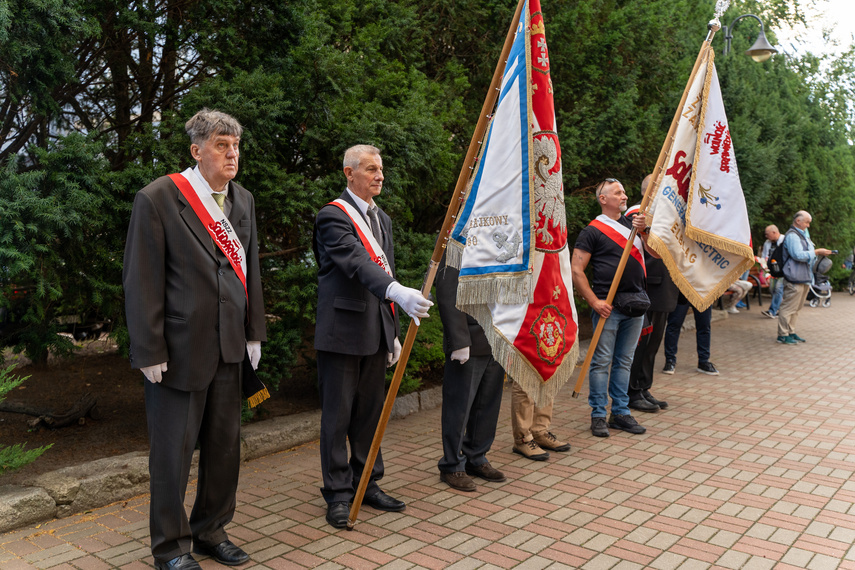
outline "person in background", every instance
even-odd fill
[[[831,256],[832,251],[825,248],[816,248],[810,238],[809,228],[812,222],[812,217],[808,212],[801,210],[794,215],[792,226],[788,229],[783,243],[784,251],[783,261],[784,281],[785,281],[783,299],[778,316],[778,332],[777,343],[793,345],[807,341],[794,332],[799,312],[804,304],[809,290],[809,285],[813,283],[813,268],[817,255]]]
[[[443,326],[443,346],[446,357],[444,370],[441,424],[443,454],[438,463],[440,479],[456,490],[471,492],[477,488],[471,477],[476,476],[488,482],[502,482],[506,480],[505,475],[490,464],[486,457],[494,441],[501,402],[505,370],[492,358],[492,351],[483,329],[473,317],[457,309],[456,304],[459,270],[447,265],[443,256],[435,283],[440,315]]]
[[[668,403],[653,396],[651,392],[655,367],[655,359],[660,347],[667,324],[668,316],[676,307],[679,291],[670,276],[664,262],[645,252],[645,262],[647,273],[646,283],[650,306],[647,312],[649,324],[636,347],[631,367],[628,393],[630,409],[645,412],[655,412],[668,407]],[[645,194],[652,175],[648,175],[643,180],[641,186],[642,197]],[[630,218],[638,212],[638,205],[628,209],[626,216]]]
[[[769,309],[761,311],[761,314],[769,318],[776,318],[783,298],[784,282],[783,278],[773,278],[770,288],[772,297]],[[784,239],[784,235],[782,235],[776,225],[770,225],[766,227],[764,234],[766,238],[761,252],[761,256],[768,269],[769,258],[773,245],[780,245]]]

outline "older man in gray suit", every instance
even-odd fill
[[[254,198],[246,189],[232,181],[238,170],[239,148],[242,126],[230,115],[204,109],[185,123],[196,168],[155,180],[136,194],[125,249],[123,276],[132,366],[145,374],[145,398],[150,447],[151,502],[150,513],[151,547],[157,569],[195,570],[201,568],[189,551],[211,556],[224,565],[244,564],[250,557],[230,541],[224,529],[234,515],[239,470],[241,389],[244,366],[256,367],[266,335],[258,256]],[[195,502],[189,521],[183,504],[194,448],[200,446],[199,477]]]
[[[322,414],[320,440],[321,465],[324,485],[321,490],[327,505],[326,521],[336,529],[347,526],[349,507],[359,483],[383,407],[385,368],[398,360],[401,348],[394,302],[415,319],[426,317],[431,303],[417,290],[400,285],[394,278],[394,257],[391,220],[373,201],[381,192],[384,178],[382,160],[378,148],[368,145],[357,145],[344,152],[343,169],[348,185],[339,198],[321,208],[314,222],[313,249],[318,265],[318,304],[315,335]],[[383,511],[403,511],[406,505],[383,492],[376,483],[384,474],[382,455],[378,453],[365,493],[365,504]]]

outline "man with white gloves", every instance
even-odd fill
[[[248,561],[250,556],[230,541],[224,529],[234,515],[240,460],[241,383],[248,366],[257,367],[261,354],[260,344],[266,337],[253,195],[232,180],[238,172],[241,125],[230,115],[204,108],[185,124],[196,168],[156,179],[135,196],[124,256],[123,279],[132,366],[145,374],[145,400],[150,446],[151,503],[150,512],[151,547],[157,569],[195,570],[201,568],[189,552],[209,555],[222,564],[235,565]],[[183,502],[196,443],[200,446],[199,477],[194,507],[188,521]]]
[[[322,493],[327,505],[326,521],[335,528],[346,528],[351,503],[360,480],[384,403],[385,368],[396,363],[400,355],[399,328],[394,302],[417,322],[426,317],[431,303],[417,290],[400,285],[394,278],[394,258],[391,219],[374,204],[374,198],[380,195],[384,178],[382,160],[378,149],[368,145],[356,145],[345,152],[343,170],[348,185],[339,198],[325,205],[316,216],[313,238],[313,250],[318,266],[318,302],[315,335],[322,414],[320,448],[323,482]],[[406,504],[382,492],[377,483],[384,473],[382,455],[378,453],[365,493],[364,504],[385,511],[403,511]]]
[[[441,421],[443,454],[438,463],[441,479],[454,489],[469,492],[477,490],[471,477],[475,476],[489,482],[501,482],[506,480],[504,474],[492,466],[485,456],[494,441],[501,403],[504,378],[504,371],[498,362],[493,359],[491,348],[483,329],[474,318],[456,309],[459,270],[446,266],[443,258],[435,282],[440,315],[443,326],[443,346],[446,356],[442,388],[443,392]]]

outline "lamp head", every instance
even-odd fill
[[[763,62],[769,59],[774,54],[778,52],[768,41],[763,30],[761,29],[759,36],[753,45],[745,53],[751,57],[756,62]]]

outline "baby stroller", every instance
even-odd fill
[[[820,305],[825,308],[830,306],[832,288],[829,279],[826,274],[833,267],[833,262],[828,258],[824,256],[818,256],[815,262],[813,270],[814,278],[814,283],[809,285],[807,300],[810,306],[815,308]]]

